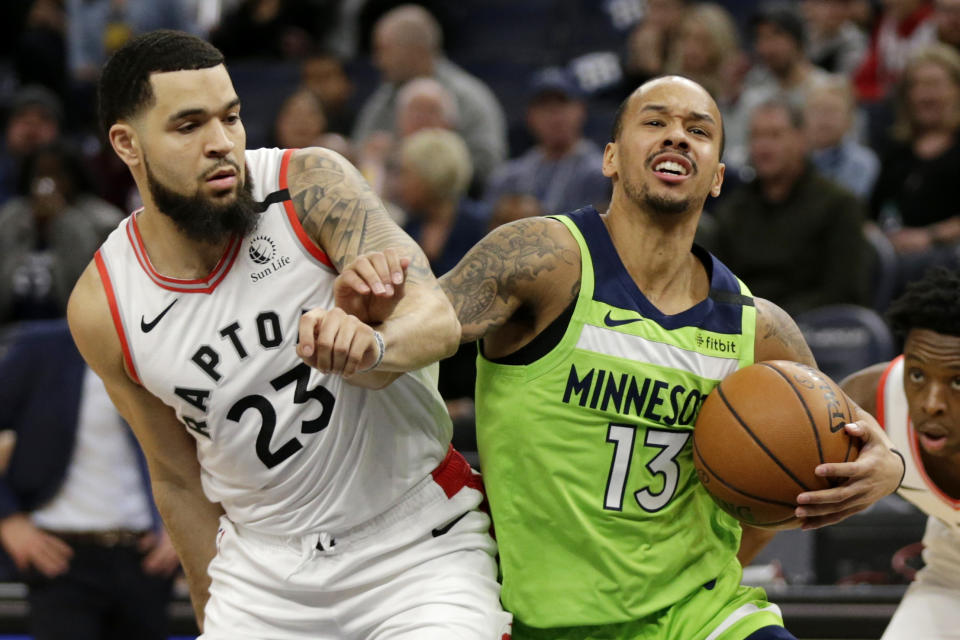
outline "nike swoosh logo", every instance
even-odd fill
[[[614,327],[624,325],[636,322],[642,321],[645,319],[642,317],[635,317],[631,318],[617,319],[611,318],[610,312],[608,311],[604,319],[605,326]]]
[[[469,513],[469,511],[462,514],[453,520],[442,527],[434,528],[432,532],[433,537],[438,537],[446,533],[457,523]]]
[[[149,333],[166,314],[179,299],[178,298],[173,301],[164,309],[151,321],[147,322],[143,316],[141,316],[141,330],[145,333]]]

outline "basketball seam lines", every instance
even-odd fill
[[[789,507],[795,507],[796,505],[778,500],[754,495],[735,486],[721,477],[713,470],[699,451],[699,448],[694,441],[694,449],[702,464],[712,476],[725,486],[730,489],[746,497],[765,503]]]
[[[764,363],[760,363],[761,365],[771,369],[783,378],[787,382],[788,386],[796,395],[809,419],[818,451],[818,455],[820,463],[824,463],[824,459],[823,452],[816,421],[802,396],[790,380],[781,370],[774,366]]]
[[[810,491],[807,487],[777,458],[749,428],[733,408],[723,392],[721,383],[717,388],[720,396],[727,408],[745,431],[768,456],[778,466],[804,491]]]
[[[851,418],[850,422],[854,422],[853,418],[856,417],[851,409],[848,396],[844,392],[843,395],[844,401],[847,408],[847,415]],[[853,438],[848,437],[848,445],[846,453],[845,452],[844,462],[848,461],[851,450],[853,446]]]

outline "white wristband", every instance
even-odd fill
[[[367,373],[377,368],[382,363],[385,353],[385,344],[381,333],[375,330],[373,331],[378,348],[378,355],[374,363],[370,367],[357,371],[358,374]]]

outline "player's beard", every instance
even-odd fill
[[[648,184],[643,184],[638,189],[636,185],[626,182],[624,186],[627,196],[643,209],[656,214],[667,215],[678,215],[692,210],[697,203],[695,198],[691,197],[683,198],[669,198],[659,194],[652,193]],[[706,198],[698,204],[702,206]]]
[[[250,233],[256,225],[261,211],[261,205],[255,201],[252,195],[252,180],[248,177],[237,187],[235,198],[230,202],[222,205],[201,194],[199,190],[191,195],[180,194],[161,183],[151,171],[149,163],[145,162],[148,185],[152,198],[158,209],[172,220],[183,234],[195,241],[213,244],[217,244],[233,234],[243,237]]]

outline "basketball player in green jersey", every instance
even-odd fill
[[[775,304],[751,297],[748,288],[711,255],[692,244],[706,196],[719,194],[723,179],[721,116],[711,96],[694,81],[668,76],[645,83],[622,104],[602,168],[613,183],[612,203],[605,215],[589,207],[564,216],[526,219],[495,229],[440,281],[458,312],[465,341],[482,339],[476,393],[479,454],[500,551],[503,606],[514,614],[513,638],[669,640],[793,639],[761,589],[742,588],[740,558],[745,565],[773,534],[768,531],[743,527],[715,505],[698,482],[692,463],[692,430],[701,402],[725,375],[759,360],[786,359],[816,365],[795,323]],[[799,495],[797,514],[808,528],[832,523],[860,510],[896,489],[904,467],[877,423],[864,412],[847,431],[863,440],[860,457],[853,463],[820,465],[818,473],[847,481],[838,488]],[[341,276],[341,283],[361,294],[390,279],[380,258],[363,258]]]

